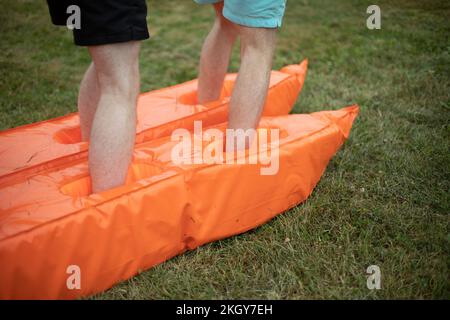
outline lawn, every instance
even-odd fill
[[[207,245],[174,258],[91,298],[101,299],[199,299],[254,298],[258,299],[433,298],[450,299],[449,286],[450,138],[450,3],[445,0],[418,0],[376,1],[382,12],[381,30],[367,30],[366,25],[366,8],[373,2],[362,0],[289,0],[283,26],[280,31],[274,69],[309,58],[309,73],[302,93],[294,108],[294,113],[307,113],[357,103],[362,107],[348,141],[332,160],[316,189],[308,200],[253,231]],[[54,27],[50,22],[45,2],[33,0],[2,0],[3,8],[0,12],[0,130],[75,112],[78,86],[89,59],[86,49],[74,46],[68,29]],[[199,6],[188,0],[176,1],[149,1],[149,28],[153,38],[143,43],[141,55],[141,91],[148,91],[196,78],[200,48],[213,20],[213,10],[208,6]],[[366,269],[370,264],[381,267],[381,290],[368,290]],[[229,71],[238,71],[239,54],[236,46]]]

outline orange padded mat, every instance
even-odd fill
[[[318,112],[308,115],[299,114],[263,118],[259,128],[279,128],[279,171],[273,175],[261,175],[262,164],[207,164],[175,165],[171,160],[171,151],[175,143],[168,136],[139,144],[135,150],[127,185],[99,194],[90,194],[87,161],[69,160],[56,168],[50,168],[33,175],[0,186],[1,213],[0,218],[0,298],[74,298],[100,292],[119,282],[185,251],[209,242],[247,231],[261,224],[306,199],[310,194],[322,175],[329,161],[347,137],[359,109],[356,105],[339,110]],[[69,290],[66,284],[68,278],[67,269],[70,265],[80,266],[81,274],[81,289]],[[225,124],[216,127],[224,131]],[[269,152],[274,150],[269,141]]]
[[[76,158],[86,158],[88,144],[81,141],[78,113],[74,113],[69,115],[41,122],[31,124],[0,132],[0,179],[18,172],[28,174]],[[204,126],[212,125],[226,121],[227,117],[227,110],[236,74],[228,74],[225,80],[220,100],[204,105],[196,104],[196,97],[197,79],[185,83],[141,94],[138,101],[137,114],[138,122],[136,144],[170,134],[176,128],[184,128],[191,129],[194,120],[201,120]],[[301,63],[284,67],[279,71],[272,71],[268,96],[264,110],[265,116],[289,114],[302,88],[305,79],[307,68],[307,59]]]
[[[247,231],[305,200],[310,194],[322,175],[329,161],[348,136],[353,122],[359,110],[356,105],[333,111],[325,111],[308,114],[288,115],[304,83],[307,65],[305,61],[272,72],[268,97],[258,132],[277,130],[280,139],[259,140],[259,147],[234,156],[234,164],[214,163],[177,163],[173,161],[173,151],[178,142],[172,140],[171,135],[175,129],[185,128],[190,138],[194,139],[194,120],[201,120],[204,130],[212,129],[224,133],[230,94],[236,75],[227,75],[220,100],[204,105],[196,104],[196,80],[175,86],[142,94],[139,99],[137,139],[126,185],[97,194],[91,194],[87,160],[87,144],[80,141],[77,113],[0,132],[0,299],[54,298],[71,299],[100,292],[119,282],[185,251],[209,242]],[[67,285],[71,265],[80,269],[80,288],[71,289]],[[277,163],[275,174],[260,174],[269,164],[260,162],[252,163],[250,159],[268,158]],[[221,141],[202,141],[202,146],[208,147]],[[186,160],[192,160],[197,156],[191,151]]]

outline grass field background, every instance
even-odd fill
[[[328,109],[335,109],[354,103],[360,104],[361,110],[349,139],[331,162],[316,189],[307,201],[253,231],[205,246],[172,259],[91,298],[100,299],[140,299],[271,298],[275,299],[348,298],[450,298],[449,282],[450,142],[450,2],[443,0],[421,1],[417,0],[377,1],[382,11],[382,30],[366,29],[366,9],[373,1],[351,0],[289,0],[283,26],[279,33],[274,69],[310,58],[309,73],[302,93],[294,108],[296,114]],[[4,0],[0,13],[0,130],[75,112],[78,86],[89,59],[86,48],[74,47],[70,31],[51,25],[44,0]],[[148,1],[148,22],[152,38],[142,44],[141,61],[142,91],[159,88],[196,78],[200,48],[213,20],[213,10],[208,6],[199,6],[188,0],[175,1]],[[367,290],[365,269],[372,264],[380,266],[382,274],[382,290]],[[238,71],[239,56],[236,46],[229,71]]]

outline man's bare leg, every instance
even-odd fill
[[[138,58],[140,46],[140,41],[129,42],[89,47],[89,52],[92,58],[97,76],[100,95],[97,108],[94,117],[90,136],[89,159],[89,167],[92,180],[92,189],[94,193],[115,187],[124,184],[131,159],[135,140],[136,120],[136,104],[139,91],[139,71]]]
[[[82,141],[87,141],[89,140],[92,124],[93,119],[96,111],[99,100],[100,92],[98,87],[98,83],[97,74],[95,68],[94,63],[91,63],[84,75],[80,85],[79,93],[78,98],[78,107],[80,122],[81,133]]]
[[[239,33],[241,44],[241,61],[239,71],[231,98],[230,105],[228,129],[254,129],[258,125],[265,102],[269,85],[273,56],[275,50],[276,36],[276,29],[258,28],[251,28],[242,26],[238,26]]]
[[[241,40],[241,62],[239,72],[235,83],[230,102],[228,122],[228,129],[238,130],[239,129],[246,131],[250,129],[255,129],[258,125],[266,99],[270,80],[273,56],[275,50],[276,38],[276,29],[258,28],[251,28],[242,26],[238,26],[238,32]],[[250,135],[249,140],[245,141],[236,138],[233,131],[232,135],[226,137],[227,141],[233,138],[234,144],[227,144],[225,149],[228,153],[237,150],[242,150],[249,147],[255,137]],[[240,141],[245,142],[244,146],[239,144]]]
[[[216,19],[213,27],[205,41],[201,53],[198,92],[198,103],[204,103],[219,98],[224,78],[226,74],[233,45],[237,37],[240,36],[241,46],[241,62],[239,71],[233,91],[230,103],[228,129],[253,129],[257,127],[266,98],[269,84],[273,57],[275,49],[277,29],[261,28],[253,28],[237,25],[222,16],[223,2],[215,5]]]
[[[204,103],[215,100],[219,98],[225,75],[227,71],[233,46],[237,36],[237,27],[231,22],[224,18],[222,14],[223,2],[214,5],[216,12],[216,18],[214,24],[203,45],[201,53],[199,72],[198,89],[198,103]]]

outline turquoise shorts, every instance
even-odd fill
[[[277,28],[281,26],[286,4],[286,0],[193,0],[200,4],[212,4],[224,1],[223,16],[232,22],[243,26],[252,27]]]

